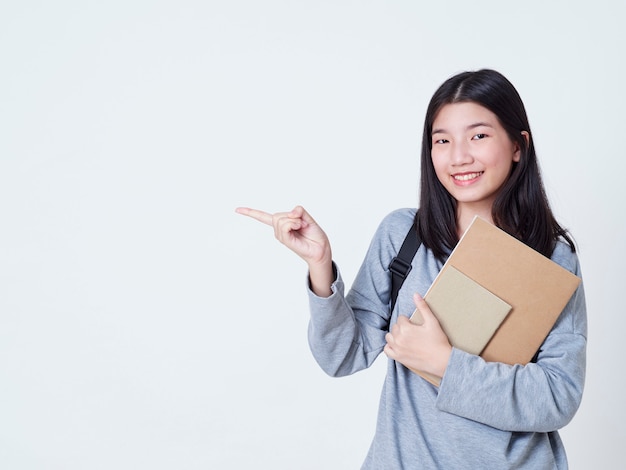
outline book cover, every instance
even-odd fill
[[[438,319],[443,329],[452,345],[467,352],[478,355],[480,354],[512,308],[510,305],[458,270],[453,266],[449,266],[435,281],[430,288],[424,298],[433,313]]]

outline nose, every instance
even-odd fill
[[[459,166],[467,164],[472,162],[473,158],[471,155],[468,143],[464,141],[457,141],[451,144],[451,150],[450,154],[451,164],[455,166]]]

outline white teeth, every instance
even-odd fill
[[[482,172],[475,172],[477,173],[472,173],[460,175],[452,175],[455,180],[463,181],[467,181],[476,178],[482,174]]]

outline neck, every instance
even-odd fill
[[[459,237],[464,233],[471,223],[475,216],[479,216],[493,225],[493,221],[491,213],[492,205],[459,203],[457,206],[457,233]]]

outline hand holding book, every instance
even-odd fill
[[[442,329],[440,324],[423,298],[417,294],[413,294],[417,312],[420,312],[421,324],[416,324],[414,320],[402,315],[398,317],[397,321],[386,336],[387,345],[384,350],[387,356],[414,371],[420,371],[420,376],[431,377],[436,381],[443,375],[447,366],[452,349],[449,339]]]

